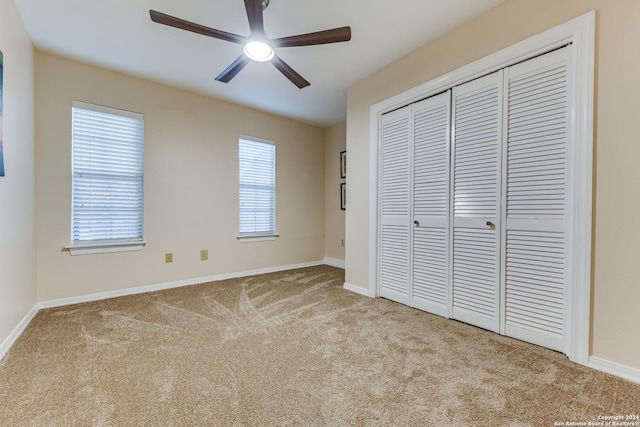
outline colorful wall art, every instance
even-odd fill
[[[4,176],[4,170],[3,147],[3,132],[2,134],[3,126],[3,55],[0,50],[0,176]]]

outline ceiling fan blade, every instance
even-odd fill
[[[250,59],[246,57],[247,56],[243,54],[235,60],[227,69],[217,76],[215,80],[220,81],[224,83],[228,83],[232,79],[250,62]]]
[[[239,44],[244,44],[248,41],[246,37],[211,28],[162,13],[154,10],[150,10],[150,16],[152,21],[169,26],[200,34],[227,41]]]
[[[271,61],[273,65],[293,83],[299,88],[301,89],[310,85],[310,83],[294,70],[279,57],[276,54]]]
[[[263,13],[262,4],[261,0],[244,0],[247,15],[252,36],[253,35],[264,35],[264,30]]]
[[[271,40],[270,43],[273,47],[290,47],[314,45],[325,44],[349,41],[351,38],[351,28],[347,26],[338,28],[316,32],[281,38]]]

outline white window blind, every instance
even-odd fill
[[[74,102],[72,110],[72,242],[72,246],[101,246],[134,244],[143,242],[143,196],[144,122],[141,114],[78,102]]]
[[[275,236],[275,143],[241,136],[239,140],[239,237],[268,236]]]

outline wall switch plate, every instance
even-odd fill
[[[204,249],[200,251],[200,259],[201,261],[208,260],[208,250],[206,249]]]
[[[173,261],[173,257],[172,253],[166,253],[165,256],[165,263],[172,263]]]

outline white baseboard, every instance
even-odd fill
[[[324,261],[312,262],[244,271],[183,280],[158,284],[91,294],[74,297],[51,300],[39,302],[35,305],[38,309],[42,309],[58,307],[113,298],[151,292],[187,286],[204,283],[263,274],[323,265]]]
[[[324,257],[324,264],[338,268],[345,269],[345,261],[340,259],[330,258],[326,257],[325,259]]]
[[[640,384],[640,369],[630,367],[595,357],[590,357],[588,365],[591,368],[622,378],[635,383]]]
[[[35,316],[39,310],[35,305],[24,317],[16,327],[6,339],[0,345],[0,360],[2,360],[16,341],[24,331]]]
[[[373,298],[373,297],[370,293],[368,288],[364,288],[345,282],[343,286],[344,289],[364,296]]]

